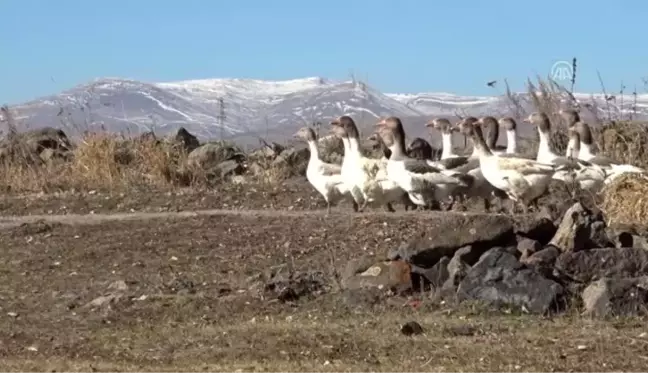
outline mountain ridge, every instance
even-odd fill
[[[203,139],[220,137],[233,139],[263,137],[283,139],[302,126],[318,122],[323,122],[340,115],[352,115],[363,129],[380,116],[395,115],[412,122],[413,136],[426,132],[422,123],[433,116],[478,115],[511,115],[511,101],[505,96],[463,96],[445,92],[401,93],[383,93],[362,81],[336,81],[320,77],[313,77],[285,80],[265,80],[238,78],[207,79],[152,83],[114,77],[96,79],[52,95],[42,97],[11,107],[19,129],[53,126],[75,133],[100,129],[135,134],[150,131],[163,135],[171,133],[181,126]],[[583,102],[590,100],[600,108],[608,105],[603,95],[575,93],[577,100]],[[638,95],[636,105],[638,117],[648,118],[648,95]],[[629,111],[634,104],[634,97],[626,94],[622,99],[616,98],[613,104],[618,110]],[[516,93],[526,111],[532,107],[527,93]],[[221,112],[225,116],[220,127],[219,120]]]

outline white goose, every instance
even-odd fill
[[[468,156],[462,156],[455,153],[452,139],[452,135],[455,129],[447,118],[436,118],[426,123],[426,127],[436,129],[441,133],[442,141],[442,148],[441,159],[437,161],[428,160],[430,161],[428,163],[434,167],[446,170],[453,170],[468,163],[472,159]],[[465,170],[458,171],[464,173],[469,170],[463,169]],[[477,164],[475,163],[471,168],[476,168]]]
[[[363,156],[360,151],[358,130],[352,118],[348,116],[342,116],[331,122],[333,130],[337,136],[341,137],[345,145],[345,152],[342,164],[342,176],[354,199],[360,205],[359,212],[364,211],[367,205],[384,205],[390,213],[395,211],[390,203],[402,201],[407,210],[408,206],[405,200],[407,194],[397,184],[387,178],[387,163],[379,159],[371,159]]]
[[[517,153],[517,140],[516,123],[514,119],[510,117],[501,118],[499,121],[490,115],[479,119],[478,123],[486,130],[486,142],[492,153],[497,155],[504,154],[515,154],[522,156]],[[496,145],[499,138],[500,131],[499,132],[501,126],[506,130],[507,146]]]
[[[593,150],[593,138],[591,130],[587,123],[580,121],[574,125],[574,130],[578,133],[580,148],[578,152],[578,159],[588,162],[603,168],[608,175],[605,180],[605,183],[608,183],[618,176],[625,173],[645,173],[645,170],[639,167],[628,164],[621,164],[606,156],[595,154]]]
[[[574,129],[576,123],[580,122],[580,115],[576,110],[570,109],[565,110],[560,110],[559,113],[563,118],[567,125],[568,131]],[[580,150],[579,140],[579,136],[578,135],[574,136],[570,136],[567,146],[565,156],[569,158],[578,158],[579,148]]]
[[[409,194],[411,201],[420,206],[428,207],[437,202],[448,199],[452,194],[453,190],[458,187],[466,186],[466,182],[460,178],[464,175],[455,174],[450,171],[443,171],[430,165],[424,160],[411,158],[405,154],[405,134],[401,120],[396,117],[390,117],[377,122],[378,133],[391,151],[391,156],[387,164],[387,172],[389,179],[393,181]]]
[[[496,188],[487,181],[482,172],[480,166],[478,149],[472,138],[472,127],[480,125],[478,118],[469,116],[461,120],[457,125],[458,131],[469,139],[473,146],[473,153],[471,154],[469,163],[454,170],[459,170],[464,169],[467,175],[472,176],[473,182],[470,188],[465,188],[464,196],[481,198],[484,204],[484,208],[486,212],[490,211],[491,199],[494,196],[501,200],[509,198],[507,194]]]
[[[586,175],[595,176],[595,180],[601,179],[605,179],[605,174],[601,168],[574,158],[569,158],[558,154],[551,149],[550,139],[551,133],[551,123],[548,116],[544,113],[536,112],[530,115],[524,121],[537,127],[538,132],[540,139],[536,161],[547,164],[565,166],[564,170],[557,172],[553,175],[553,179],[565,182],[573,182],[574,178],[573,171],[578,170],[582,171],[580,174],[582,179]],[[581,188],[589,189],[596,185],[591,183],[586,180],[581,179],[582,183]],[[570,137],[574,137],[573,133]]]
[[[316,136],[313,128],[303,127],[293,136],[307,141],[310,151],[310,156],[306,172],[307,179],[316,190],[322,195],[326,202],[327,206],[327,216],[330,212],[331,204],[335,204],[344,199],[352,199],[350,192],[343,180],[341,172],[341,166],[324,162],[320,159]]]
[[[528,204],[536,202],[538,198],[545,193],[554,173],[564,167],[541,163],[533,160],[508,155],[498,156],[493,154],[486,144],[480,126],[469,127],[462,123],[462,130],[470,133],[474,145],[479,153],[480,168],[486,180],[496,188],[505,192],[510,199],[521,204],[524,213],[528,212]]]

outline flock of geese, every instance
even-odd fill
[[[351,200],[354,211],[361,212],[368,206],[385,208],[394,213],[393,203],[402,203],[406,209],[439,209],[442,205],[449,210],[455,202],[474,197],[482,199],[486,210],[490,209],[492,198],[512,201],[508,212],[515,213],[517,204],[525,214],[530,206],[537,206],[537,200],[546,193],[551,180],[559,180],[592,192],[597,191],[616,177],[627,172],[646,172],[639,167],[619,163],[607,157],[595,154],[591,129],[574,110],[561,110],[560,114],[568,125],[569,142],[564,156],[555,152],[550,145],[551,121],[545,113],[535,112],[523,121],[537,127],[540,141],[535,159],[520,154],[517,145],[516,121],[509,117],[498,119],[491,116],[464,118],[454,125],[447,118],[437,118],[426,123],[426,127],[440,132],[442,137],[442,151],[439,159],[434,159],[433,149],[427,141],[417,137],[406,149],[404,126],[398,117],[384,118],[375,125],[376,131],[370,138],[379,143],[384,154],[379,160],[362,155],[358,128],[350,116],[341,116],[330,123],[332,131],[344,143],[344,157],[341,165],[323,162],[320,157],[315,132],[311,127],[303,127],[294,135],[309,143],[310,157],[306,173],[307,179],[326,201],[328,215],[332,206],[345,199]],[[469,156],[453,153],[452,132],[463,133],[472,142],[473,150]],[[506,131],[507,147],[496,145],[501,128]]]

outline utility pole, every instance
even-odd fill
[[[224,130],[224,124],[226,119],[224,99],[221,96],[218,100],[219,106],[219,113],[217,117],[218,127],[219,125],[220,136],[220,140],[222,141],[223,140]]]

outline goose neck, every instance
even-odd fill
[[[309,140],[308,142],[308,146],[310,151],[310,160],[312,161],[318,159],[319,159],[319,150],[317,144],[317,142],[313,140]]]
[[[549,135],[548,133],[540,130],[538,130],[539,135],[540,139],[539,143],[538,152],[539,155],[542,156],[550,155],[552,153],[550,148]]]
[[[507,148],[506,152],[511,154],[516,153],[517,149],[517,140],[516,131],[514,130],[508,130],[506,131],[507,141]]]
[[[442,151],[441,158],[444,159],[448,158],[452,156],[453,146],[452,141],[452,137],[450,133],[442,133]]]
[[[590,144],[586,144],[582,142],[581,141],[578,157],[583,160],[590,159],[594,156],[593,153],[592,148]]]
[[[349,145],[349,150],[351,153],[358,154],[360,153],[360,148],[358,139],[353,137],[349,137],[348,139]]]

